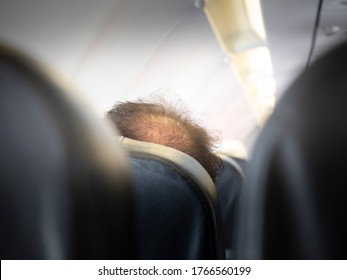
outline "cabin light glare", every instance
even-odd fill
[[[242,159],[247,159],[248,157],[248,155],[247,150],[245,146],[242,142],[234,140],[227,140],[222,142],[221,146],[217,151],[217,153],[222,153],[235,157]]]

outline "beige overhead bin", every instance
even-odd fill
[[[275,103],[275,84],[272,67],[270,54],[267,46],[265,29],[262,17],[260,0],[204,0],[204,11],[213,30],[224,52],[230,59],[230,64],[233,71],[240,83],[253,109],[259,123],[263,123],[272,111]]]

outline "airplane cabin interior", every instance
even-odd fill
[[[347,0],[170,0],[0,0],[0,259],[107,260],[133,259],[168,260],[204,259],[213,260],[260,260],[347,259],[346,203],[347,181],[345,174],[347,153]],[[105,114],[120,102],[159,99],[189,109],[189,115],[217,141],[210,149],[219,163],[216,177],[194,154],[204,154],[200,147],[190,153],[169,145],[124,136],[120,127],[111,124]],[[200,137],[190,142],[199,146]],[[184,143],[184,133],[179,140]]]

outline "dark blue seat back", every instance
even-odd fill
[[[138,259],[224,259],[224,248],[222,234],[220,211],[215,187],[207,172],[196,160],[181,152],[165,146],[123,138],[122,143],[129,153],[133,176],[136,201],[136,211],[138,220],[136,234],[136,250]]]
[[[231,259],[235,258],[235,254],[233,246],[233,242],[236,223],[235,222],[237,205],[244,178],[244,174],[243,171],[239,165],[234,159],[227,155],[223,154],[219,154],[219,155],[223,162],[223,168],[220,174],[217,175],[215,179],[215,183],[220,203],[222,217],[223,223],[223,229],[224,241],[226,249],[226,258]]]
[[[126,160],[112,132],[93,115],[74,100],[38,66],[24,57],[4,47],[0,47],[0,229],[0,259],[110,259],[133,258],[133,199]]]

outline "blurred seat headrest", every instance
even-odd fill
[[[346,201],[347,191],[346,161],[347,157],[347,52],[347,44],[344,43],[325,54],[293,83],[278,104],[258,138],[253,153],[246,176],[246,187],[243,195],[238,238],[238,258],[245,259],[347,259],[347,229],[346,225],[347,207]]]
[[[127,162],[122,150],[119,146],[116,134],[77,100],[69,90],[63,88],[50,73],[29,59],[6,47],[0,46],[0,206],[0,259],[110,259],[129,258],[133,256],[132,244],[133,222],[132,193]]]

